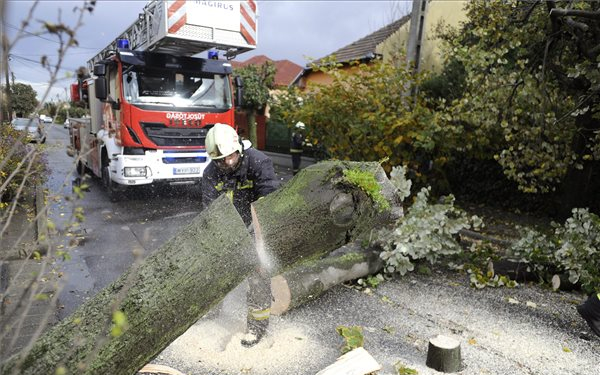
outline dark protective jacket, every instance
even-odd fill
[[[240,164],[237,170],[228,174],[219,169],[213,162],[209,163],[204,172],[202,183],[202,205],[204,209],[215,199],[222,194],[227,194],[232,201],[238,212],[247,226],[251,223],[251,217],[250,204],[258,199],[267,195],[275,190],[280,186],[280,182],[276,177],[271,159],[262,152],[253,148],[244,150]]]
[[[298,132],[293,132],[292,135],[290,145],[290,152],[293,153],[303,153],[304,136],[302,133],[297,131]]]

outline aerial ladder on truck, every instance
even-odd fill
[[[208,161],[204,145],[205,134],[216,122],[234,126],[234,106],[241,104],[242,81],[237,77],[232,77],[232,68],[229,60],[241,53],[254,49],[257,41],[257,8],[254,0],[216,2],[151,0],[143,9],[136,21],[107,46],[87,62],[88,68],[94,75],[76,88],[86,87],[90,115],[90,119],[76,119],[71,133],[71,153],[77,155],[79,172],[88,171],[101,179],[111,198],[117,198],[125,187],[158,183],[181,184],[199,183],[204,169]],[[193,57],[206,51],[207,57]]]

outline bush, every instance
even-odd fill
[[[8,124],[2,124],[0,127],[0,209],[6,208],[9,202],[23,197],[23,192],[37,185],[44,183],[49,173],[49,169],[46,157],[43,151],[43,145],[25,143],[25,135],[14,129]]]
[[[570,283],[579,283],[584,291],[590,293],[595,291],[600,293],[600,217],[588,211],[588,209],[576,208],[572,210],[572,215],[563,226],[553,223],[555,229],[553,234],[547,236],[531,229],[524,228],[522,238],[510,248],[513,256],[530,265],[530,269],[537,272],[546,273],[554,271],[568,273]]]
[[[481,219],[475,216],[468,217],[466,213],[454,206],[454,196],[443,197],[436,203],[429,203],[430,188],[422,188],[407,211],[406,215],[397,221],[395,228],[390,229],[386,228],[381,230],[378,237],[383,250],[380,256],[385,262],[384,272],[389,273],[399,273],[403,276],[406,272],[414,270],[414,263],[420,260],[427,260],[433,265],[442,257],[462,252],[462,248],[455,238],[461,229],[477,228],[482,225]],[[403,199],[409,196],[411,184],[405,177],[405,172],[403,168],[394,167],[392,171],[392,181],[398,189],[399,196]]]

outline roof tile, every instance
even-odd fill
[[[275,66],[276,72],[274,85],[279,87],[290,85],[299,74],[303,71],[303,67],[288,60],[279,60],[275,61],[264,55],[258,55],[252,57],[245,61],[231,61],[232,66],[234,69],[250,65],[262,65],[268,61],[272,62]]]
[[[355,60],[359,60],[364,58],[373,57],[376,52],[376,47],[387,39],[402,26],[410,20],[410,15],[407,15],[358,40],[344,47],[343,47],[328,55],[315,61],[317,63],[325,58],[334,55],[338,62],[349,62]]]

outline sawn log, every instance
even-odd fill
[[[140,264],[131,268],[118,279],[82,305],[71,315],[50,329],[29,348],[0,365],[0,374],[120,374],[131,375],[140,369],[207,312],[256,268],[257,257],[252,238],[228,198],[222,196],[214,202],[178,234]],[[297,261],[320,257],[358,238],[368,238],[374,228],[395,218],[393,209],[396,205],[395,189],[377,163],[331,162],[317,164],[305,169],[279,190],[256,202],[256,209],[265,240],[277,266],[274,272],[290,270]],[[367,176],[376,177],[379,192],[391,206],[387,207],[372,202],[373,191],[344,179],[344,170],[359,170]],[[121,311],[127,319],[126,324],[119,324],[122,334],[112,335],[114,311]]]

